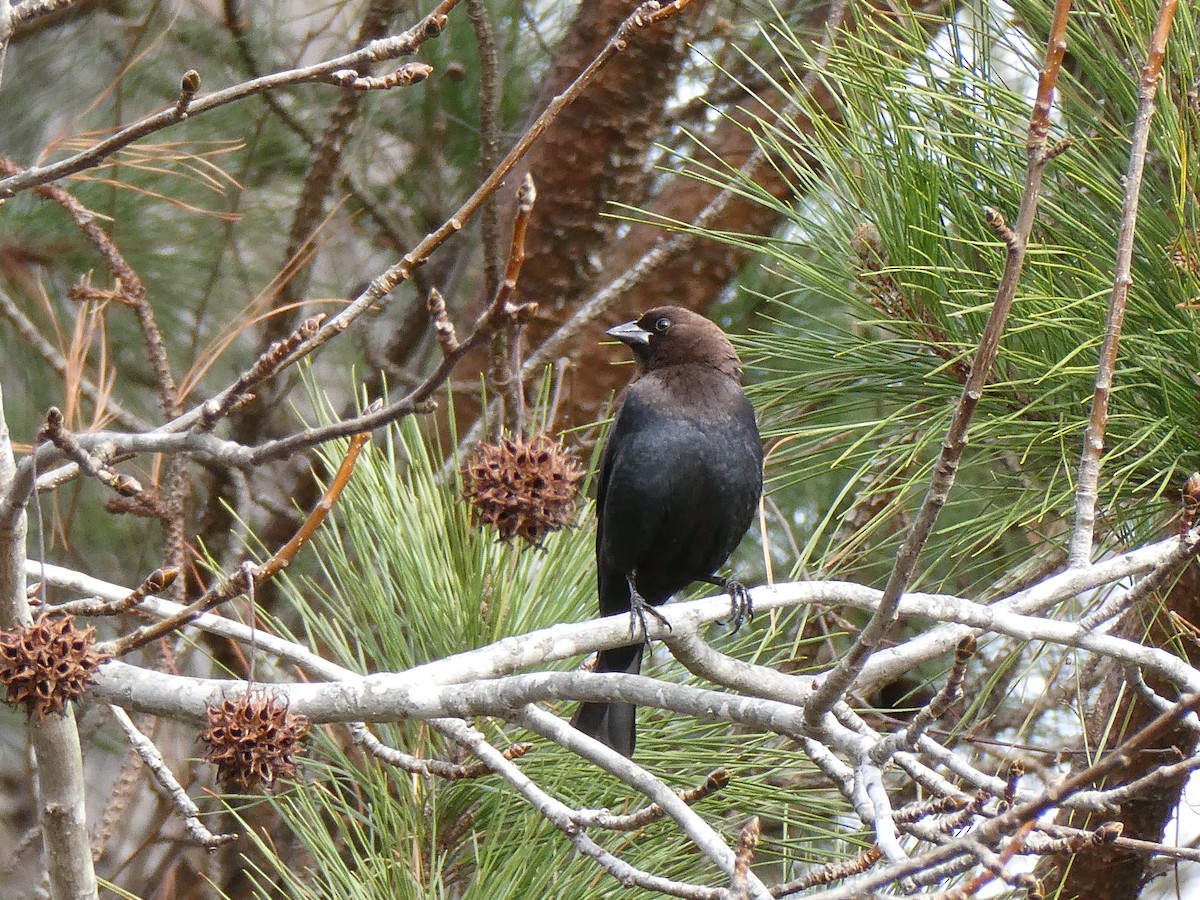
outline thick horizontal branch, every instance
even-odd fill
[[[945,647],[922,637],[879,654],[871,663],[899,664],[895,655],[907,648],[905,669],[952,651],[965,632],[961,626],[1085,649],[1157,671],[1180,686],[1200,685],[1200,673],[1172,654],[1100,633],[1081,633],[1075,624],[1025,615],[1018,611],[1043,608],[1088,590],[1154,568],[1190,542],[1174,537],[1086,568],[1069,570],[990,607],[949,595],[906,593],[900,609],[901,616],[918,616],[955,624],[943,627],[950,640]],[[628,643],[628,616],[619,615],[596,621],[565,624],[502,639],[486,647],[430,662],[391,678],[409,679],[414,684],[451,684],[494,677]],[[882,592],[849,582],[814,581],[755,588],[751,593],[759,612],[805,605],[849,606],[871,611]],[[651,639],[677,638],[728,616],[728,599],[723,595],[667,606],[664,611],[672,630],[657,622],[648,623]],[[255,639],[259,648],[297,663],[315,676],[336,679],[354,675],[299,646],[258,631]],[[131,590],[48,565],[44,577],[52,584],[108,599],[122,599]],[[219,616],[205,615],[191,625],[245,642],[251,641],[250,629]],[[137,609],[156,616],[173,615],[179,606],[151,596]],[[32,576],[42,578],[42,567],[34,561],[26,564]],[[780,676],[797,685],[813,676]],[[869,663],[863,677],[877,674]]]
[[[493,680],[517,669],[583,654],[593,649],[619,646],[628,640],[628,617],[619,615],[595,622],[559,626],[499,641],[488,647],[429,663],[404,672],[368,675],[356,683],[275,685],[274,689],[287,696],[294,710],[318,722],[385,721],[408,717],[459,717],[490,713],[547,700],[624,700],[641,705],[663,706],[710,717],[721,707],[718,717],[741,721],[727,704],[741,701],[723,693],[698,699],[690,693],[678,708],[651,692],[679,688],[636,676],[549,673],[519,677],[550,679],[528,683]],[[1200,672],[1168,652],[1104,634],[1080,633],[1069,623],[1005,612],[958,598],[933,595],[905,595],[900,614],[954,622],[1031,641],[1044,641],[1076,647],[1155,671],[1188,691],[1200,691]],[[104,700],[141,711],[181,717],[199,717],[205,705],[229,692],[240,693],[246,689],[244,682],[186,678],[115,664],[104,666],[94,691]],[[802,583],[752,591],[758,610],[816,602],[830,602],[869,610],[880,600],[880,592],[847,583]],[[651,636],[678,635],[727,614],[727,601],[721,596],[670,607],[665,615],[670,625],[650,624]],[[797,734],[808,731],[789,720],[777,728],[758,720],[745,722]],[[819,682],[821,676],[785,676],[798,684]],[[796,710],[800,705],[776,703],[781,708]]]

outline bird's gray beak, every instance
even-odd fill
[[[605,333],[632,347],[637,346],[648,346],[651,333],[640,327],[636,321],[632,321],[613,327]]]

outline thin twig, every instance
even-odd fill
[[[326,317],[323,312],[303,320],[292,334],[268,346],[250,368],[241,374],[231,387],[219,396],[202,405],[200,419],[196,426],[197,431],[211,431],[217,423],[232,411],[253,400],[250,390],[275,370],[279,363],[301,342],[316,332]]]
[[[740,831],[735,849],[735,866],[730,881],[730,894],[732,898],[749,900],[750,896],[748,878],[754,859],[754,852],[761,835],[761,820],[754,815]]]
[[[129,497],[136,496],[142,493],[143,489],[140,483],[133,477],[114,471],[105,460],[91,454],[82,448],[77,439],[65,426],[62,412],[57,407],[50,407],[46,415],[46,421],[35,437],[35,446],[44,441],[48,441],[58,448],[66,457],[76,463],[84,474],[93,477],[122,496]]]
[[[193,621],[202,614],[219,605],[244,594],[250,589],[267,581],[288,565],[321,525],[342,493],[351,476],[360,451],[369,439],[369,434],[364,433],[353,436],[340,467],[320,500],[291,539],[265,562],[250,569],[243,568],[220,582],[201,597],[175,615],[102,645],[98,648],[115,656],[120,656],[161,637]]]
[[[321,63],[263,76],[193,100],[186,110],[187,116],[193,116],[256,94],[295,84],[325,81],[336,70],[364,67],[371,63],[413,54],[426,40],[441,33],[447,22],[448,14],[460,0],[441,0],[436,8],[410,29],[402,34],[379,39],[356,51]],[[0,198],[7,198],[36,185],[42,185],[100,165],[112,154],[141,138],[183,121],[174,104],[168,109],[146,117],[122,128],[108,138],[85,150],[52,164],[36,166],[0,179]]]
[[[1124,610],[1144,601],[1155,591],[1164,585],[1169,578],[1179,574],[1178,566],[1161,565],[1143,577],[1127,590],[1119,590],[1105,600],[1094,610],[1079,620],[1077,627],[1080,632],[1087,632],[1095,629]]]
[[[156,781],[167,793],[183,818],[188,832],[196,842],[207,849],[212,850],[237,839],[237,834],[214,834],[207,829],[200,820],[200,810],[191,799],[170,770],[157,747],[139,730],[125,711],[117,706],[110,706],[110,711],[123,729],[133,749],[137,752]]]
[[[458,780],[478,778],[491,774],[492,770],[484,764],[466,765],[447,762],[439,759],[417,757],[386,745],[370,731],[364,723],[349,723],[348,729],[354,742],[373,756],[388,764],[404,771],[427,776],[436,776],[449,780]],[[531,750],[533,745],[527,742],[519,742],[511,745],[503,751],[499,751],[505,759],[510,761],[521,758]]]
[[[408,62],[384,76],[361,76],[354,69],[339,70],[332,73],[328,78],[331,83],[358,91],[388,90],[397,87],[406,87],[422,82],[433,73],[433,67],[423,62]]]
[[[666,813],[658,803],[652,803],[647,806],[632,813],[616,815],[606,809],[596,810],[580,810],[573,815],[579,827],[595,827],[621,832],[636,831],[662,818]],[[677,791],[681,800],[688,805],[694,805],[706,797],[723,789],[729,783],[730,777],[726,769],[716,769],[708,775],[704,782],[698,786],[690,789]]]
[[[1025,183],[1015,229],[1006,233],[1007,252],[1003,274],[968,378],[950,424],[922,506],[896,558],[884,591],[883,601],[848,651],[825,677],[805,710],[809,722],[815,725],[838,700],[842,698],[896,620],[901,595],[911,584],[919,556],[951,489],[966,442],[968,428],[997,355],[1000,341],[1015,297],[1038,204],[1046,161],[1046,144],[1053,93],[1066,49],[1065,36],[1071,0],[1057,0],[1028,133]]]
[[[1107,312],[1105,334],[1099,356],[1090,418],[1085,434],[1078,472],[1075,496],[1075,513],[1067,564],[1074,567],[1086,565],[1090,561],[1094,539],[1096,506],[1098,501],[1098,486],[1110,398],[1115,372],[1118,346],[1132,275],[1131,263],[1136,234],[1136,224],[1150,129],[1155,107],[1154,100],[1178,0],[1162,0],[1150,42],[1148,57],[1142,70],[1138,88],[1138,105],[1131,142],[1129,164],[1123,181],[1124,190],[1115,261],[1113,284]]]
[[[827,864],[817,868],[796,879],[771,886],[771,892],[776,897],[782,897],[859,874],[866,871],[879,861],[882,855],[877,845],[873,845],[851,859]]]
[[[139,755],[131,748],[125,755],[116,778],[110,790],[99,820],[92,829],[91,846],[94,860],[98,862],[102,859],[117,827],[125,822],[129,807],[141,794],[144,763]],[[164,720],[156,718],[149,718],[149,728],[151,741],[155,729]],[[101,707],[92,707],[97,711]]]
[[[171,568],[159,568],[153,572],[135,589],[123,598],[108,601],[98,598],[87,598],[47,607],[47,611],[56,614],[99,616],[119,614],[129,611],[138,605],[149,596],[165,589],[179,576],[179,570]]]
[[[527,173],[517,193],[517,207],[508,259],[502,280],[498,285],[493,303],[511,311],[509,317],[510,327],[505,331],[498,329],[493,336],[489,369],[489,380],[504,393],[507,401],[506,426],[511,433],[520,433],[523,427],[525,412],[524,381],[521,374],[522,320],[536,311],[536,304],[511,305],[511,299],[515,294],[518,278],[526,256],[525,245],[527,231],[537,194],[532,176]]]
[[[1051,836],[1058,835],[1065,839],[1074,839],[1078,834],[1086,838],[1092,838],[1094,843],[1111,844],[1115,847],[1143,854],[1150,854],[1200,863],[1200,850],[1189,847],[1177,847],[1155,842],[1117,836],[1111,837],[1111,827],[1120,823],[1106,823],[1091,833],[1048,822],[1040,822],[1037,829]]]
[[[959,642],[952,668],[942,689],[925,705],[919,710],[906,728],[882,741],[871,752],[871,757],[878,765],[892,757],[899,749],[914,749],[921,735],[932,725],[948,712],[951,706],[963,697],[962,685],[965,679],[967,666],[976,651],[976,638],[969,634]]]

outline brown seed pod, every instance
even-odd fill
[[[217,765],[223,782],[247,790],[272,786],[278,778],[294,778],[297,768],[293,757],[303,749],[303,744],[311,729],[310,720],[305,716],[289,712],[287,703],[271,695],[247,693],[207,709],[207,725],[198,738],[206,745],[204,759]]]
[[[465,498],[471,505],[476,523],[493,525],[506,542],[518,536],[531,544],[539,545],[549,533],[572,523],[576,512],[579,484],[585,472],[570,452],[549,434],[541,433],[527,440],[523,438],[504,438],[495,444],[480,444],[464,468]]]
[[[1185,483],[1182,493],[1182,505],[1181,532],[1185,532],[1191,529],[1200,511],[1200,471],[1191,475]]]
[[[38,713],[39,719],[50,713],[61,713],[68,702],[79,698],[93,681],[100,665],[110,658],[109,654],[96,651],[94,628],[77,629],[73,616],[68,615],[56,618],[43,614],[31,624],[0,632],[0,681],[7,689],[7,701],[11,704],[24,706],[28,714]]]

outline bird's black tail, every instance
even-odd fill
[[[633,704],[621,702],[583,702],[571,721],[572,726],[605,744],[625,756],[632,758],[636,740],[636,708]],[[639,643],[598,652],[595,672],[623,672],[639,675],[644,645]]]

